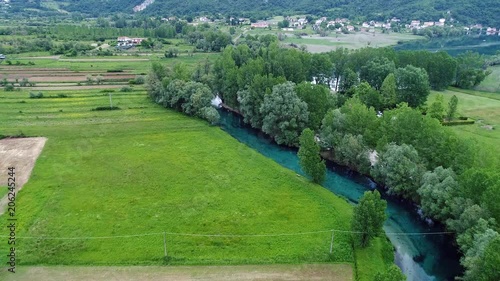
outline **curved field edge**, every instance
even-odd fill
[[[333,229],[349,229],[352,208],[348,203],[240,143],[218,128],[208,126],[205,122],[183,116],[151,104],[144,92],[114,94],[113,101],[124,109],[111,112],[90,112],[98,104],[106,104],[107,96],[74,100],[66,112],[56,110],[73,99],[46,98],[39,100],[28,100],[20,93],[7,93],[1,94],[8,102],[0,104],[1,131],[11,135],[21,131],[30,135],[47,136],[48,140],[29,181],[17,199],[18,232],[17,251],[19,265],[115,265],[206,264],[260,264],[265,263],[354,262],[349,235],[336,235],[333,257],[329,256],[330,233],[317,233],[294,236],[266,237],[201,237],[167,234],[168,259],[164,259],[164,233],[251,234],[297,233]],[[21,100],[29,101],[21,114],[8,104]],[[50,239],[46,238],[78,238],[74,239]]]
[[[270,280],[295,281],[307,280],[326,281],[346,281],[353,280],[353,274],[351,265],[341,264],[307,264],[305,265],[254,265],[232,266],[181,266],[169,267],[147,266],[121,267],[100,267],[91,266],[85,267],[65,266],[43,267],[23,267],[15,274],[5,275],[5,281],[12,280],[49,280],[58,281],[67,280],[69,275],[73,281],[88,280],[160,280],[195,281],[252,280],[257,280],[266,281]]]

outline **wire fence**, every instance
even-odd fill
[[[334,229],[313,231],[285,233],[228,234],[218,233],[155,232],[138,234],[103,236],[85,236],[65,237],[43,236],[20,236],[16,237],[17,254],[21,261],[31,264],[168,264],[221,264],[319,262],[353,262],[352,235],[362,233],[348,230]],[[415,233],[389,232],[388,234],[396,236],[412,236],[445,235],[452,232],[425,232]]]

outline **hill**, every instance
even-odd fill
[[[344,0],[295,0],[261,0],[257,1],[241,0],[188,0],[184,1],[162,0],[157,0],[141,13],[148,15],[169,16],[193,15],[198,14],[229,14],[247,16],[254,15],[267,16],[281,14],[303,13],[335,17],[362,18],[380,20],[397,17],[406,22],[413,19],[428,20],[434,20],[444,17],[457,22],[466,24],[479,23],[486,25],[500,27],[500,5],[497,0],[439,0],[435,1],[423,0],[413,0],[409,1],[399,0],[375,0],[371,1],[361,0],[348,1]],[[32,0],[28,1],[12,0],[12,9],[15,13],[40,11],[47,12],[61,11],[78,12],[92,16],[107,15],[118,12],[127,13],[133,13],[133,7],[140,4],[144,0],[113,0],[99,1],[95,0],[81,1],[75,0],[53,1]]]

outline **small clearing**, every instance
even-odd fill
[[[252,265],[230,266],[186,266],[146,267],[142,266],[132,267],[20,267],[16,273],[6,275],[6,280],[51,280],[55,281],[64,280],[80,281],[87,280],[107,280],[111,281],[118,280],[122,281],[135,280],[150,280],[195,281],[248,281],[253,280],[266,281],[270,280],[277,281],[346,281],[353,280],[352,265],[342,264],[307,264],[305,265]]]
[[[8,177],[7,172],[9,167],[15,167],[16,193],[20,190],[28,180],[30,176],[35,163],[45,144],[47,139],[42,137],[37,137],[35,138],[9,138],[0,140],[0,186],[7,186]],[[0,215],[4,213],[7,202],[7,196],[4,196],[0,201]]]

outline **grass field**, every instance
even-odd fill
[[[500,97],[500,65],[499,65],[488,68],[493,72],[489,75],[488,75],[482,83],[476,87],[476,90],[483,91],[498,93]]]
[[[348,203],[236,141],[220,129],[152,104],[143,91],[113,94],[114,105],[122,109],[114,111],[90,111],[95,107],[108,105],[108,94],[97,91],[64,92],[69,98],[28,99],[28,92],[0,92],[0,133],[5,134],[17,134],[21,132],[31,136],[46,136],[48,140],[30,179],[17,198],[18,233],[17,252],[20,265],[127,265],[196,264],[246,264],[323,262],[330,261],[329,252],[330,233],[324,232],[292,236],[269,237],[265,236],[204,237],[175,234],[285,234],[327,230],[333,228],[348,229],[352,209]],[[335,238],[333,261],[351,263],[353,258],[348,235],[339,235]],[[164,231],[166,238],[169,259],[164,260]],[[5,257],[0,257],[1,264],[5,264]]]
[[[90,56],[71,58],[54,57],[50,56],[29,57],[24,54],[18,55],[13,55],[8,58],[14,64],[18,61],[26,64],[31,61],[35,65],[24,65],[23,68],[66,68],[72,71],[101,71],[105,72],[108,70],[133,70],[135,74],[147,73],[150,66],[149,62],[156,61],[162,61],[171,64],[182,62],[190,66],[195,66],[206,58],[214,58],[219,54],[215,53],[195,53],[191,55],[182,53],[176,58],[167,59],[161,54],[149,56],[134,55],[102,57]],[[6,63],[1,63],[0,67],[7,67]]]
[[[470,117],[476,120],[476,124],[459,126],[454,126],[451,128],[461,135],[476,140],[481,147],[486,159],[490,159],[495,158],[497,163],[500,163],[500,94],[493,93],[489,93],[451,88],[443,92],[433,92],[429,98],[428,104],[431,104],[437,94],[443,94],[446,105],[453,95],[456,95],[459,101],[458,106],[458,115]]]
[[[7,187],[5,186],[0,186],[0,199],[4,197],[9,191]]]
[[[304,36],[303,38],[289,37],[285,39],[285,42],[294,43],[298,45],[303,45],[307,46],[308,50],[312,52],[324,52],[332,50],[339,47],[343,47],[352,49],[356,49],[370,46],[371,47],[383,47],[395,45],[400,41],[406,41],[410,40],[421,39],[421,37],[408,34],[394,33],[385,34],[377,32],[377,33],[358,32],[350,34],[338,34],[332,33],[332,35],[325,37],[321,37],[317,35]]]
[[[357,280],[362,281],[372,281],[374,275],[378,272],[383,272],[389,266],[394,262],[392,256],[385,256],[383,254],[384,252],[390,254],[390,252],[385,249],[393,246],[384,238],[379,237],[374,239],[366,249],[357,249],[356,252],[357,265],[358,269],[357,274]]]
[[[373,47],[385,47],[395,45],[400,41],[407,41],[411,40],[422,39],[422,37],[409,34],[395,33],[384,34],[379,32],[373,33],[363,32],[359,32],[348,34],[336,34],[333,31],[329,36],[323,37],[313,33],[308,29],[303,30],[285,31],[285,32],[279,29],[267,30],[269,29],[253,29],[248,31],[247,34],[253,35],[257,35],[285,33],[287,36],[282,43],[287,44],[293,43],[299,46],[305,45],[309,51],[314,53],[323,52],[327,52],[335,49],[341,47],[352,49],[356,49],[370,46]],[[300,38],[294,35],[304,33],[309,34],[311,35],[304,35]]]

